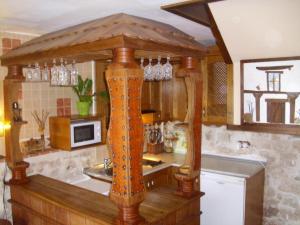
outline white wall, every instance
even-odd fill
[[[300,0],[227,0],[208,4],[209,5],[225,43],[234,63],[234,123],[239,125],[240,119],[240,60],[247,59],[272,58],[277,57],[300,56],[300,47],[299,43],[300,37],[300,20],[299,16]]]

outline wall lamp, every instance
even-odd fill
[[[5,130],[7,130],[11,128],[11,126],[10,122],[4,121],[0,121],[0,137],[3,137],[5,134]]]

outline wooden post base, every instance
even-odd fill
[[[178,187],[176,192],[174,193],[177,195],[187,198],[191,198],[197,195],[199,195],[200,192],[196,190],[195,189],[195,182],[196,178],[191,178],[185,175],[177,173],[176,175],[175,173],[175,178],[178,182]]]
[[[139,204],[136,204],[136,205],[128,207],[120,206],[119,209],[119,214],[116,223],[118,225],[140,225],[145,224],[145,219],[139,215]]]
[[[10,181],[7,183],[10,185],[15,185],[27,183],[29,182],[29,180],[26,174],[26,170],[29,166],[29,163],[22,161],[20,162],[19,162],[12,168],[11,169],[12,173],[12,177]]]

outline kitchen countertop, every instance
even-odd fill
[[[245,178],[248,178],[254,175],[263,169],[264,167],[262,163],[257,161],[253,161],[231,158],[212,155],[202,154],[201,167],[201,171],[204,172],[218,173],[218,174],[234,176]],[[143,167],[143,172],[144,176],[168,167],[173,166],[179,166],[184,163],[185,155],[172,153],[162,153],[157,155],[151,154],[144,154],[142,158],[166,162],[153,168],[149,167]],[[112,181],[111,177],[98,173],[103,166],[102,164],[93,167],[84,169],[84,173],[92,177],[107,181]]]

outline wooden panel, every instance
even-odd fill
[[[147,191],[152,190],[159,187],[164,186],[172,185],[172,178],[174,174],[172,172],[172,167],[168,167],[168,168],[161,170],[157,172],[152,173],[148,175],[144,176],[144,184],[146,188]]]
[[[71,122],[70,118],[64,117],[49,117],[49,124],[50,140],[50,144],[52,148],[67,150],[71,150],[70,127]]]
[[[289,100],[285,99],[265,99],[265,100],[267,103],[267,122],[272,123],[285,123],[285,103]]]
[[[67,225],[75,224],[86,225],[110,225],[115,224],[115,219],[117,215],[117,209],[111,202],[108,197],[46,177],[39,175],[31,176],[31,182],[25,185],[19,186],[12,186],[12,197],[13,217],[15,224],[30,225],[44,224]],[[199,201],[200,195],[195,196],[190,199],[186,199],[173,195],[175,189],[170,187],[159,187],[147,193],[146,199],[141,205],[140,209],[141,215],[146,219],[147,224],[160,225],[198,224],[199,220]],[[42,202],[44,210],[40,213],[32,209],[30,202],[23,202],[15,196],[28,196],[30,199],[32,196]],[[62,216],[71,220],[57,220]],[[57,210],[53,211],[53,208],[63,210],[59,214]],[[46,205],[49,211],[45,210]],[[186,223],[183,221],[189,221]]]
[[[151,110],[160,111],[161,92],[161,87],[160,82],[156,81],[145,81],[143,82],[142,95],[142,110]]]
[[[69,214],[70,224],[71,225],[83,225],[87,224],[85,222],[85,217],[82,216],[75,213],[70,212]]]
[[[108,63],[107,62],[95,61],[95,67],[96,75],[95,79],[96,93],[105,92],[109,93],[108,92],[107,84],[105,78],[105,71],[107,67]],[[107,117],[106,118],[106,124],[109,120],[109,112],[110,108],[109,104],[110,104],[108,99],[104,99],[103,97],[97,96],[96,97],[96,110],[98,115]]]
[[[262,224],[263,222],[263,209],[264,189],[264,185],[265,171],[263,170],[258,173],[250,178],[246,180],[246,186],[245,217],[245,225]]]
[[[162,81],[160,82],[161,88],[161,117],[163,121],[168,121],[173,119],[173,85],[172,81]]]
[[[184,121],[187,113],[188,101],[187,90],[186,85],[184,79],[180,78],[174,77],[172,81],[173,83],[173,96],[172,94],[173,100],[173,116],[172,116],[174,120]],[[175,69],[175,74],[176,72],[177,66]]]
[[[233,83],[233,64],[227,64],[227,124],[233,124],[234,116],[234,104],[233,100],[234,96]]]

